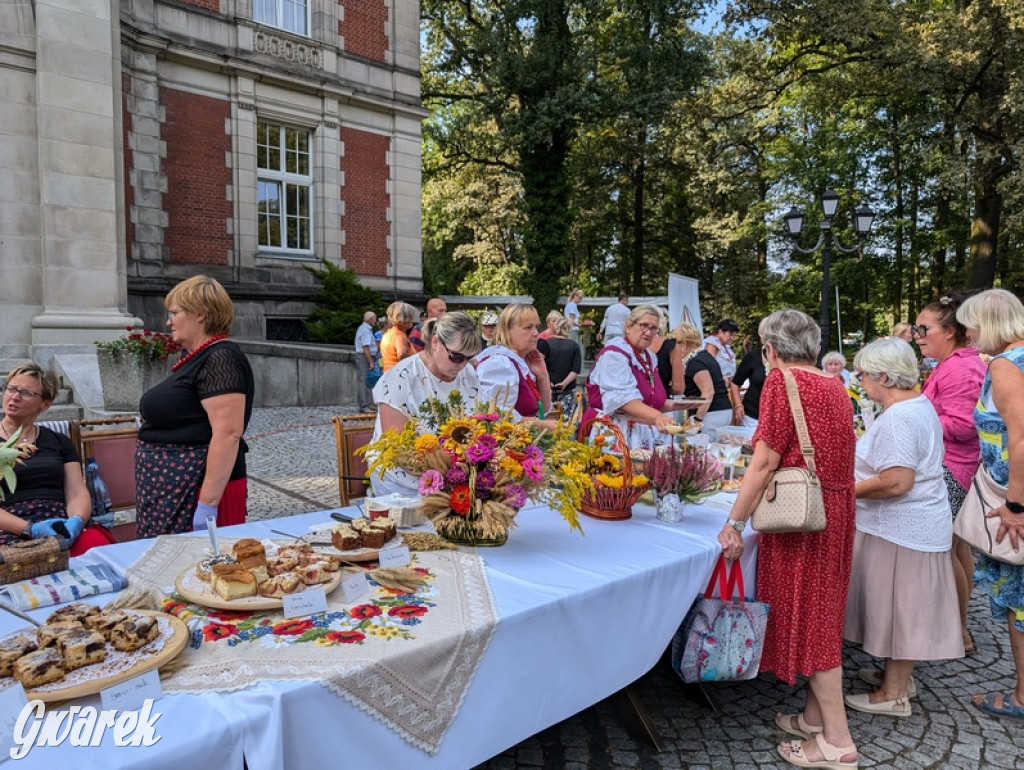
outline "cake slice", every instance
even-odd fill
[[[28,653],[20,658],[13,666],[13,676],[28,690],[63,679],[67,672],[63,658],[55,648],[45,648]]]
[[[251,538],[243,538],[235,543],[233,547],[233,554],[238,563],[243,567],[247,569],[251,567],[266,566],[267,560],[266,552],[264,547],[258,540]]]
[[[82,629],[83,625],[77,621],[62,621],[55,623],[49,623],[39,627],[36,632],[40,648],[56,647],[58,639],[63,635],[73,631]]]
[[[97,631],[83,629],[62,636],[58,642],[58,650],[62,656],[67,669],[72,670],[103,661],[106,657],[106,645],[104,637]]]
[[[217,572],[215,569],[212,581],[213,590],[225,600],[231,600],[255,596],[257,583],[252,573],[245,569],[237,568],[233,571]]]
[[[39,649],[36,641],[24,635],[17,635],[0,640],[0,676],[11,676],[14,665],[18,659],[28,653]]]
[[[212,577],[212,571],[214,566],[220,564],[229,564],[233,565],[237,563],[234,556],[227,554],[218,554],[218,555],[206,558],[202,560],[197,564],[196,571],[196,575],[205,582],[210,582]]]
[[[361,545],[366,548],[377,549],[382,548],[386,541],[385,530],[371,526],[367,526],[362,532],[360,536]]]
[[[84,624],[87,629],[98,631],[109,642],[110,636],[113,628],[122,622],[128,619],[129,615],[125,612],[120,610],[105,610],[98,615],[87,617]]]
[[[82,602],[75,602],[59,609],[53,612],[47,619],[46,623],[51,624],[66,621],[76,621],[83,624],[86,618],[100,614],[100,607]]]
[[[267,568],[268,572],[271,577],[283,574],[288,572],[298,565],[298,557],[289,554],[283,555],[279,555],[268,558]]]
[[[305,585],[296,573],[286,573],[271,578],[263,583],[259,587],[259,593],[263,596],[271,598],[281,598],[283,595],[293,593],[305,587]]]
[[[128,618],[115,626],[111,632],[111,643],[114,648],[120,651],[129,652],[139,649],[159,636],[159,627],[156,618],[152,616],[131,614]]]
[[[331,537],[333,546],[341,551],[346,551],[358,548],[360,544],[360,538],[359,534],[354,528],[347,524],[340,524],[333,527],[331,531]]]

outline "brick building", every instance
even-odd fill
[[[221,279],[237,304],[237,337],[288,339],[309,310],[315,282],[304,268],[324,259],[354,269],[365,284],[394,294],[415,295],[422,290],[420,243],[420,152],[419,27],[416,0],[9,0],[0,5],[0,179],[0,245],[7,280],[0,282],[0,321],[6,330],[0,352],[48,359],[47,351],[115,336],[137,317],[149,328],[163,327],[163,294],[180,279],[201,271]]]

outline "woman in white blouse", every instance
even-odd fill
[[[459,391],[469,409],[476,403],[480,386],[476,371],[469,363],[482,347],[472,318],[462,312],[450,312],[436,319],[428,319],[422,326],[423,351],[401,361],[385,373],[376,385],[373,392],[378,408],[373,440],[387,430],[402,431],[409,419],[420,418],[420,406],[431,397],[445,402],[453,391]],[[398,468],[371,479],[374,496],[394,493],[417,496],[417,479]]]
[[[879,339],[860,350],[854,358],[855,375],[867,395],[885,409],[857,444],[855,466],[857,507],[855,541],[844,632],[845,639],[860,643],[867,652],[885,660],[884,671],[863,669],[858,676],[879,688],[872,692],[845,696],[846,705],[858,711],[897,717],[911,715],[909,699],[917,694],[911,675],[915,661],[960,658],[964,653],[955,581],[950,554],[952,543],[952,520],[943,473],[943,431],[932,403],[914,390],[918,380],[917,360],[910,345],[898,337]]]
[[[514,420],[533,419],[548,427],[554,427],[555,421],[544,421],[544,416],[550,412],[552,403],[550,380],[543,355],[536,349],[539,336],[539,316],[531,304],[513,303],[504,308],[498,320],[493,342],[478,358],[477,372],[480,382],[479,402],[493,401],[502,410],[512,410]]]
[[[597,411],[610,416],[626,437],[628,448],[648,448],[668,440],[664,428],[678,424],[668,412],[681,408],[675,401],[667,400],[664,386],[657,370],[657,359],[648,349],[659,329],[660,314],[656,306],[640,305],[632,310],[625,323],[625,335],[608,342],[601,351],[590,374],[587,393],[589,402],[588,417]]]

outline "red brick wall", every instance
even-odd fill
[[[179,263],[224,265],[228,263],[228,253],[234,246],[226,224],[233,215],[232,203],[227,199],[227,189],[233,180],[227,159],[231,148],[231,138],[226,129],[231,107],[227,101],[161,87],[160,98],[167,117],[162,128],[162,137],[166,144],[167,154],[163,162],[168,188],[163,200],[169,218],[164,242],[169,251],[170,262]]]
[[[344,49],[348,53],[376,61],[385,61],[388,48],[388,39],[386,31],[388,16],[387,0],[338,0],[344,10],[343,21],[339,22],[339,33],[344,39]]]
[[[134,203],[134,190],[130,183],[130,173],[133,163],[133,157],[129,141],[129,136],[132,118],[128,108],[128,96],[131,91],[131,76],[127,73],[122,74],[122,112],[123,146],[124,199],[124,207],[126,223],[126,251],[128,260],[132,258],[132,246],[135,240],[135,228],[131,218],[131,208]]]
[[[205,9],[216,13],[220,13],[220,0],[176,0],[180,3]]]
[[[345,148],[339,164],[345,180],[340,193],[344,204],[344,214],[341,219],[341,226],[346,235],[342,253],[346,266],[359,274],[386,276],[390,257],[388,242],[390,227],[387,217],[390,201],[387,186],[389,175],[387,157],[389,137],[349,128],[340,128],[340,138]]]

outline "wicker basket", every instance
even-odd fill
[[[633,506],[647,490],[649,486],[636,487],[632,485],[633,475],[633,466],[622,431],[609,419],[603,416],[594,418],[592,422],[602,424],[612,432],[623,449],[622,464],[623,485],[620,489],[596,488],[591,492],[585,492],[580,505],[581,512],[589,517],[606,520],[623,520],[631,518]]]
[[[0,547],[0,584],[7,584],[66,570],[68,566],[68,542],[65,538],[50,537],[16,543]]]

